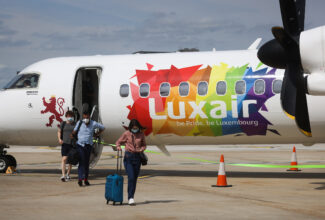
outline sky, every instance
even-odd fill
[[[282,26],[279,4],[278,0],[160,0],[27,0],[0,0],[0,88],[4,86],[9,80],[15,76],[16,72],[35,62],[52,57],[93,55],[128,54],[141,50],[158,51],[175,51],[182,48],[196,48],[201,51],[218,50],[229,50],[246,49],[256,38],[261,37],[263,43],[273,38],[271,31],[271,26]],[[325,0],[309,0],[306,4],[305,30],[317,27],[325,24]]]

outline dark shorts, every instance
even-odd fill
[[[64,156],[68,156],[69,153],[73,146],[74,145],[68,144],[63,143],[61,148],[61,152],[62,158]]]

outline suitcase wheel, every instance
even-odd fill
[[[122,205],[122,202],[120,202],[120,205]]]
[[[107,200],[106,204],[110,203],[109,202],[109,200]]]
[[[113,205],[115,205],[115,202],[113,202]]]

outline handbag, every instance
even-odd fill
[[[68,164],[75,165],[77,165],[79,162],[80,158],[79,153],[76,147],[73,147],[70,151],[68,155],[68,159],[67,160]]]
[[[143,166],[147,165],[148,159],[147,155],[143,152],[141,152],[140,155],[140,159],[141,163]]]

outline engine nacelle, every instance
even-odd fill
[[[302,66],[305,72],[310,74],[307,79],[307,83],[308,93],[312,95],[325,95],[325,26],[321,26],[307,31],[301,32],[299,43]]]
[[[323,72],[315,72],[311,73],[307,78],[307,84],[308,94],[313,95],[320,96],[324,96],[325,94],[325,73]]]

